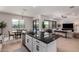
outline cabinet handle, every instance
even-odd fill
[[[36,50],[39,51],[39,47],[40,46],[36,45]]]
[[[29,41],[29,39],[27,39],[27,44]]]

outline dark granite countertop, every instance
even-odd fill
[[[27,33],[27,35],[31,36],[32,37],[41,41],[47,44],[48,44],[53,41],[59,38],[61,36],[54,34],[51,35],[51,36],[43,38],[44,37],[39,37],[35,35],[32,35]]]

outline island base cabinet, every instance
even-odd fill
[[[52,42],[51,42],[48,44],[47,44],[36,39],[33,39],[33,52],[56,52],[57,51],[56,44],[56,40]]]
[[[42,45],[41,41],[37,40],[38,39],[33,39],[33,52],[46,52],[46,48],[45,50],[46,46],[45,44],[45,46],[43,45]]]
[[[46,51],[45,47],[42,46],[38,44],[39,45],[33,45],[33,52],[46,52]]]
[[[56,41],[56,40],[48,44],[47,51],[50,52],[57,52]]]
[[[26,35],[26,39],[25,42],[26,40],[25,44],[30,51],[35,52],[56,52],[57,51],[56,44],[56,40],[53,41],[49,43],[48,44],[41,41],[32,37],[28,35]]]
[[[28,35],[26,35],[26,41],[25,39],[26,43],[25,43],[27,47],[31,52],[32,50],[32,37],[31,37]]]

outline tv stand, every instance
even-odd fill
[[[69,32],[65,30],[55,30],[54,32],[60,35],[65,36],[65,38],[68,38],[68,34]]]
[[[61,29],[65,31],[66,30],[71,30],[72,32],[75,31],[71,28],[65,28]]]

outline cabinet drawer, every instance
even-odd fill
[[[47,47],[47,44],[39,40],[35,41],[40,45],[44,47]]]
[[[47,50],[47,48],[42,46],[38,44],[34,44],[36,45],[33,45],[33,52],[46,52]]]
[[[48,44],[43,43],[45,42],[40,41],[37,39],[33,38],[33,45],[36,44],[38,44],[44,47],[48,46],[46,45]]]
[[[35,45],[37,40],[38,39],[33,38],[33,45]]]

